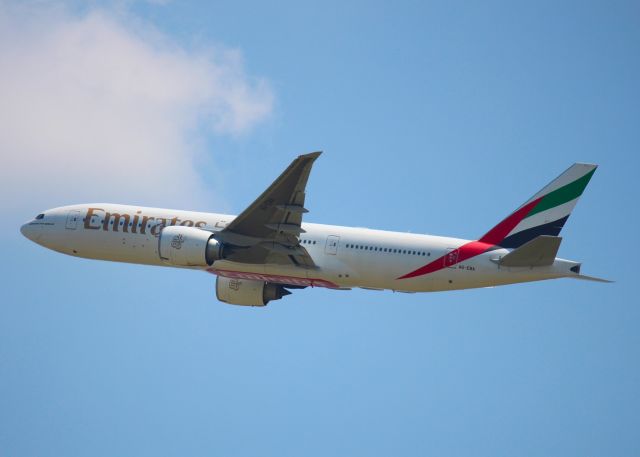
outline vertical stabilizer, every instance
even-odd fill
[[[598,166],[591,164],[576,163],[531,198],[510,215],[484,235],[479,241],[507,248],[517,248],[542,235],[557,237]]]

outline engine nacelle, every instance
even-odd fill
[[[177,266],[211,266],[215,260],[221,259],[222,255],[222,244],[213,238],[213,233],[196,227],[178,226],[167,226],[161,230],[158,242],[159,244],[159,255],[162,260]]]
[[[216,282],[216,295],[218,300],[229,304],[245,306],[265,306],[270,300],[278,300],[291,293],[281,285],[255,280],[229,278],[221,276],[218,276]]]

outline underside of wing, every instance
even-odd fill
[[[309,211],[304,207],[306,185],[314,162],[322,152],[316,152],[299,156],[288,167],[253,203],[221,231],[215,234],[215,238],[227,246],[225,257],[229,260],[245,263],[261,263],[292,264],[305,267],[315,267],[314,263],[305,248],[301,246],[299,237],[304,231],[301,226],[303,214]]]

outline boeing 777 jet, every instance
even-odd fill
[[[596,165],[576,163],[477,240],[472,240],[309,223],[303,223],[303,217],[308,211],[305,207],[305,189],[313,164],[321,152],[300,155],[259,197],[238,216],[104,203],[81,204],[54,208],[39,214],[21,227],[22,234],[40,245],[65,254],[84,258],[203,270],[216,275],[216,294],[220,301],[236,305],[261,306],[290,294],[293,289],[320,287],[345,290],[356,288],[410,292],[425,292],[475,288],[567,277],[606,282],[602,279],[581,275],[581,263],[556,257],[562,239],[559,234],[596,169]]]

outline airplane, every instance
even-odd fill
[[[581,263],[556,257],[562,239],[559,234],[598,166],[577,162],[483,235],[476,240],[309,223],[303,223],[306,185],[313,165],[321,151],[298,156],[259,197],[237,216],[221,214],[103,203],[83,204],[59,207],[45,211],[21,227],[22,234],[33,242],[58,252],[83,258],[202,270],[216,275],[216,295],[219,301],[234,305],[261,306],[290,294],[292,290],[310,287],[322,287],[341,290],[359,288],[413,293],[478,288],[567,277],[602,282],[611,281],[581,274]]]

